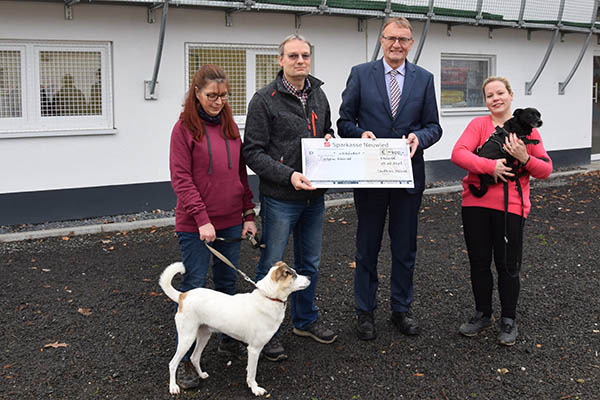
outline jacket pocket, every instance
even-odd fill
[[[239,179],[220,180],[218,183],[209,181],[203,196],[209,217],[216,216],[224,216],[241,212],[244,190],[243,186]]]

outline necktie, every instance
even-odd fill
[[[395,76],[400,72],[394,70],[389,71],[390,77],[390,99],[392,115],[395,118],[399,103],[401,95],[401,90]]]

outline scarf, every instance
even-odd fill
[[[221,113],[217,114],[216,116],[212,116],[207,113],[206,112],[202,107],[201,104],[198,104],[198,108],[197,108],[199,116],[205,121],[213,125],[220,125],[221,123]]]

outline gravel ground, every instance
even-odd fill
[[[353,293],[353,244],[356,225],[353,206],[328,208],[325,224],[324,245],[317,301],[322,319],[340,334],[333,345],[324,345],[292,335],[289,316],[284,319],[282,340],[291,358],[279,363],[260,360],[256,380],[269,391],[270,399],[594,399],[600,398],[600,301],[598,296],[600,207],[600,171],[535,182],[532,191],[533,208],[525,229],[522,289],[517,318],[520,333],[515,346],[508,348],[496,344],[497,327],[475,338],[464,338],[457,333],[458,326],[471,315],[473,305],[466,252],[460,223],[460,193],[426,194],[420,219],[413,311],[423,328],[419,337],[407,337],[395,331],[389,320],[389,241],[384,241],[380,257],[380,284],[376,322],[379,338],[370,342],[359,341],[354,334]],[[172,227],[124,232],[0,243],[2,283],[0,335],[3,339],[0,375],[0,399],[168,399],[168,363],[174,352],[175,337],[173,305],[159,289],[157,280],[164,267],[181,257]],[[201,363],[211,376],[197,389],[178,396],[187,399],[254,399],[245,382],[245,361],[230,360],[216,352],[216,339],[210,340]],[[252,274],[259,253],[243,244],[241,268]],[[240,279],[238,289],[241,293],[252,289]],[[289,249],[284,261],[292,262]],[[499,307],[495,292],[496,319]]]

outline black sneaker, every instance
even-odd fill
[[[296,328],[293,329],[293,333],[299,336],[309,337],[320,343],[328,344],[332,343],[336,340],[337,336],[331,329],[327,328],[324,324],[317,320],[303,330]]]
[[[515,344],[518,331],[517,327],[516,320],[510,318],[502,317],[500,323],[500,332],[498,336],[498,342],[503,345],[507,346],[511,346]]]
[[[271,361],[281,361],[287,359],[288,357],[280,340],[278,335],[274,335],[271,339],[263,348],[261,354],[263,356],[267,359]]]
[[[247,353],[247,349],[245,345],[241,342],[232,338],[225,336],[219,341],[218,348],[218,352],[222,353],[240,360],[242,360],[246,357]]]
[[[490,317],[484,316],[483,312],[477,311],[473,317],[467,322],[462,324],[459,328],[459,332],[463,335],[469,337],[475,336],[482,331],[492,326],[492,321]]]
[[[357,335],[360,340],[372,340],[376,338],[376,332],[374,322],[374,318],[373,313],[366,312],[362,311],[358,311],[357,319],[356,330]]]
[[[410,312],[399,312],[393,311],[391,316],[391,320],[394,325],[399,331],[405,335],[410,336],[416,336],[420,334],[420,329],[418,321],[414,318]]]
[[[180,388],[185,390],[192,389],[196,388],[200,386],[200,378],[197,372],[190,361],[182,361],[179,365],[176,372],[176,381]]]

